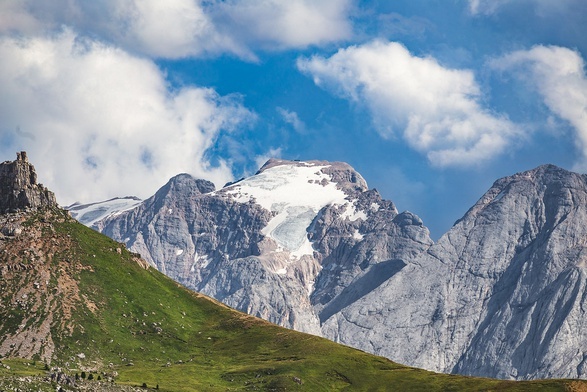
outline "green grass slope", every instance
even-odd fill
[[[101,377],[102,381],[84,381],[85,385],[95,382],[97,390],[105,388],[105,380],[112,379],[111,385],[145,386],[165,391],[230,391],[253,390],[290,391],[549,391],[582,390],[583,382],[559,380],[527,382],[513,382],[438,374],[407,367],[313,336],[281,328],[231,309],[207,297],[187,290],[152,268],[147,268],[119,244],[71,219],[61,210],[21,218],[23,233],[13,238],[3,238],[0,244],[0,297],[0,360],[0,383],[26,376],[44,376],[46,363],[70,375],[83,372]],[[34,390],[44,390],[41,382]]]

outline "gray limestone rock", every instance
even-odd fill
[[[324,322],[322,329],[329,338],[412,365],[437,371],[511,379],[530,379],[552,377],[586,377],[584,363],[587,347],[585,302],[587,239],[587,177],[548,165],[496,181],[492,187],[447,234],[425,252],[412,258],[404,268],[367,295],[347,306]]]
[[[34,166],[28,162],[27,153],[23,151],[17,153],[17,159],[14,161],[6,161],[0,164],[0,213],[14,212],[19,210],[32,209],[43,207],[57,207],[57,203],[54,194],[42,185],[37,183],[37,175]]]

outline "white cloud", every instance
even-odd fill
[[[285,122],[291,125],[296,132],[301,133],[306,133],[306,127],[305,123],[301,120],[296,112],[285,109],[281,107],[277,107],[276,110],[282,117]]]
[[[252,119],[253,115],[244,108],[236,97],[220,97],[213,89],[191,87],[171,92],[161,72],[151,61],[136,57],[114,47],[88,39],[80,39],[70,29],[50,38],[0,38],[0,58],[11,60],[0,62],[0,139],[0,152],[4,159],[14,159],[15,151],[23,149],[27,151],[39,174],[39,180],[56,192],[60,203],[67,204],[77,200],[90,201],[128,194],[147,197],[174,175],[184,171],[213,180],[221,185],[232,177],[225,164],[211,168],[204,158],[205,151],[212,145],[220,129],[231,129]]]
[[[469,11],[474,15],[483,14],[487,15],[495,13],[497,9],[506,4],[512,0],[468,0],[469,4]]]
[[[369,109],[372,114],[376,127],[383,137],[392,137],[401,132],[410,146],[425,154],[433,164],[444,166],[476,163],[491,158],[504,151],[512,141],[520,137],[520,131],[507,119],[482,108],[480,104],[481,92],[471,71],[445,68],[432,58],[415,57],[400,43],[375,41],[371,43],[342,49],[328,59],[316,55],[310,59],[299,59],[297,65],[301,71],[312,76],[316,84]]]
[[[546,105],[554,114],[567,121],[573,126],[576,132],[576,143],[582,154],[582,160],[577,166],[578,170],[587,171],[587,77],[585,71],[585,62],[579,53],[564,47],[552,46],[536,46],[528,50],[515,51],[493,61],[492,65],[495,69],[513,71],[519,77],[530,83],[538,92]]]
[[[230,53],[244,58],[255,59],[254,51],[260,48],[272,50],[277,49],[300,48],[334,42],[349,38],[352,34],[352,26],[350,22],[351,0],[291,0],[286,2],[277,0],[263,0],[252,2],[248,0],[165,0],[98,0],[94,1],[74,0],[56,0],[49,2],[33,0],[5,0],[0,3],[0,32],[15,32],[29,34],[58,29],[65,25],[83,34],[98,37],[128,50],[156,57],[176,58],[194,56],[206,56]]]
[[[522,4],[526,7],[532,8],[536,15],[543,16],[547,16],[553,13],[564,12],[572,8],[573,3],[581,2],[584,0],[468,0],[469,10],[472,15],[491,15],[496,13],[506,6],[514,4],[518,5]]]
[[[303,48],[312,45],[318,45],[350,38],[352,34],[352,27],[349,16],[352,6],[352,0],[260,0],[256,1],[244,0],[231,0],[223,2],[217,2],[212,8],[212,13],[219,25],[223,27],[223,31],[231,30],[230,34],[245,45],[253,43],[269,49]]]

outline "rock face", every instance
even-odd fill
[[[153,197],[132,210],[97,223],[102,231],[143,255],[163,272],[187,286],[210,295],[231,306],[288,327],[317,334],[413,366],[439,371],[511,379],[528,379],[552,377],[587,377],[587,314],[587,181],[587,177],[549,165],[501,179],[434,245],[420,219],[410,212],[398,213],[392,202],[383,200],[375,190],[369,190],[363,178],[345,163],[297,162],[271,160],[256,175],[215,191],[212,184],[186,175],[176,176]]]
[[[19,210],[34,208],[57,206],[55,195],[41,184],[37,184],[37,177],[34,166],[28,162],[26,152],[18,152],[16,161],[6,161],[0,164],[0,213],[13,212]]]
[[[587,178],[549,165],[499,180],[492,187],[447,234],[385,283],[340,311],[323,324],[323,331],[327,337],[413,365],[437,371],[515,379],[586,377],[587,337],[584,333],[587,323],[586,304],[587,262]]]
[[[375,288],[406,265],[408,259],[428,248],[431,244],[429,233],[418,217],[409,213],[399,214],[392,202],[382,200],[376,190],[369,190],[363,178],[347,164],[322,162],[298,162],[270,160],[256,175],[215,191],[213,184],[184,174],[174,177],[151,198],[132,210],[96,223],[102,232],[125,243],[132,250],[140,253],[161,271],[188,287],[212,296],[228,305],[287,327],[320,335],[322,321]]]
[[[450,282],[460,289],[448,291],[446,314],[458,320],[452,331],[461,334],[462,354],[449,363],[452,371],[467,374],[481,374],[490,373],[502,378],[586,377],[587,337],[584,332],[587,326],[586,301],[587,270],[587,177],[549,165],[499,180],[443,239],[434,250],[447,262],[451,275]]]

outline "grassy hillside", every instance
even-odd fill
[[[313,336],[284,329],[228,308],[209,298],[187,290],[152,268],[148,268],[118,243],[79,224],[62,211],[11,218],[22,227],[22,234],[0,240],[0,360],[0,387],[20,382],[17,377],[29,376],[36,390],[51,386],[41,379],[47,374],[46,367],[60,367],[65,374],[93,374],[93,381],[78,381],[77,386],[93,386],[99,391],[108,385],[157,387],[163,391],[228,391],[251,390],[294,391],[381,391],[398,390],[421,391],[560,391],[586,387],[583,383],[557,380],[520,383],[437,374],[407,367]]]

